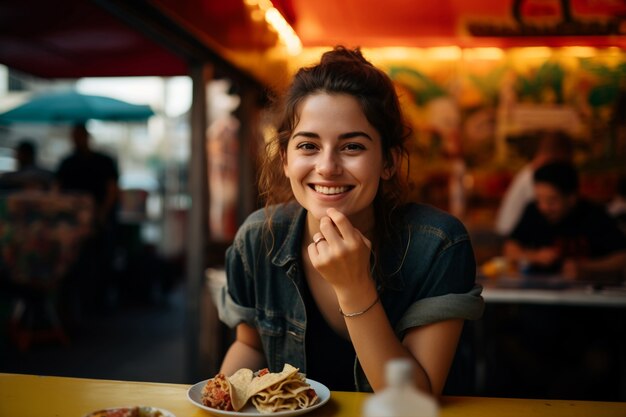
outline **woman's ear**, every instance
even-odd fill
[[[280,151],[280,157],[282,164],[285,177],[289,178],[288,171],[288,167],[286,154],[284,151]]]
[[[383,169],[381,176],[382,180],[388,180],[395,175],[400,159],[400,154],[398,149],[393,148],[390,152],[391,156],[390,160],[386,161],[385,167]]]

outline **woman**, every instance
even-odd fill
[[[390,358],[411,357],[416,366],[415,384],[436,395],[441,394],[465,319],[479,318],[483,306],[480,289],[474,286],[475,263],[469,237],[459,220],[428,206],[403,203],[404,190],[399,172],[405,152],[407,133],[393,85],[388,76],[365,60],[359,51],[339,47],[323,55],[320,64],[299,70],[285,98],[282,123],[275,141],[270,143],[259,181],[267,207],[254,213],[244,222],[226,256],[227,284],[217,301],[221,319],[236,330],[236,338],[225,357],[220,371],[228,375],[243,367],[258,369],[268,365],[272,372],[280,371],[287,362],[334,390],[378,390],[384,386],[384,365]]]

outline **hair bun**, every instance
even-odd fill
[[[320,61],[320,65],[326,65],[340,63],[351,63],[364,64],[372,65],[369,61],[365,59],[359,47],[353,49],[349,49],[342,45],[337,45],[331,51],[325,52],[322,56]]]

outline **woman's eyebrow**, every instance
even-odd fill
[[[319,136],[317,133],[305,131],[301,131],[299,132],[295,132],[292,136],[292,138],[294,138],[298,136],[303,136],[307,138],[319,138]]]
[[[350,139],[352,138],[361,136],[366,138],[370,140],[371,141],[372,139],[368,134],[362,131],[352,131],[354,132],[349,132],[339,135],[339,139]]]
[[[340,134],[338,138],[341,140],[350,139],[356,137],[365,137],[371,141],[372,139],[368,134],[362,131],[351,131],[353,132],[348,132]],[[293,134],[292,139],[298,136],[302,136],[308,138],[320,138],[319,134],[313,132],[305,131],[300,131]]]

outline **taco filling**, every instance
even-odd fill
[[[233,410],[230,392],[230,386],[224,374],[218,374],[213,379],[209,380],[205,386],[204,386],[201,394],[202,402],[206,406],[222,410],[233,411]]]
[[[230,377],[225,377],[225,375],[220,373],[210,380],[207,383],[203,388],[201,396],[203,404],[209,407],[227,411],[237,411],[243,407],[249,398],[246,395],[247,391],[247,387],[252,379],[253,375],[252,371],[244,368],[238,371]]]

